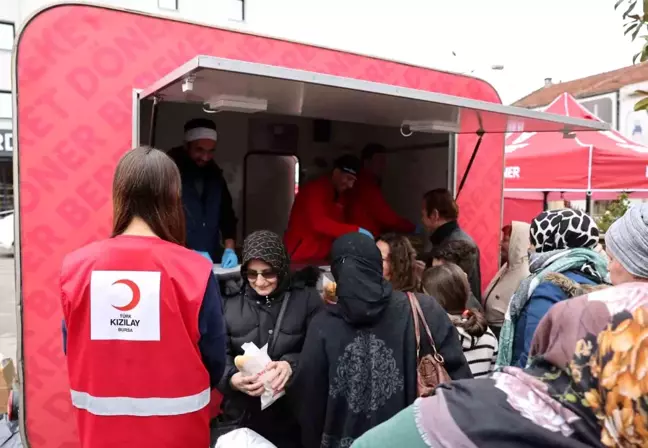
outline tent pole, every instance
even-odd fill
[[[592,192],[590,191],[589,190],[586,194],[586,214],[590,215],[591,217],[592,209]]]
[[[544,211],[548,210],[548,198],[549,192],[545,191],[544,193],[543,191],[543,211]]]

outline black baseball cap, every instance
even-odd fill
[[[357,176],[361,168],[362,164],[359,158],[351,154],[347,154],[340,157],[336,159],[334,163],[334,167],[344,172]]]

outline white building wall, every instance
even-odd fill
[[[641,94],[637,94],[637,91],[648,91],[648,81],[622,87],[619,92],[619,113],[620,131],[629,138],[648,147],[648,113],[645,111],[634,111],[634,104],[646,95]]]

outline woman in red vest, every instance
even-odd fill
[[[61,297],[64,315],[64,344],[67,355],[72,403],[76,411],[81,446],[89,448],[128,446],[138,447],[205,448],[209,446],[209,414],[210,389],[218,383],[225,367],[225,336],[221,300],[210,262],[199,254],[183,247],[185,234],[180,175],[174,162],[159,150],[143,147],[127,152],[118,163],[113,183],[113,234],[111,238],[93,243],[70,254],[64,260],[61,273]]]

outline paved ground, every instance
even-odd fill
[[[10,357],[16,360],[16,326],[14,276],[14,258],[0,251],[0,353],[4,357]]]

